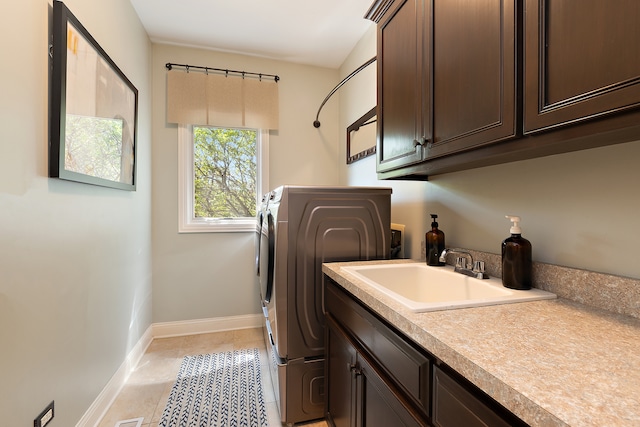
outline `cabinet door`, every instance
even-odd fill
[[[345,330],[348,335],[376,361],[376,366],[385,373],[385,377],[393,378],[395,385],[427,415],[429,410],[431,397],[430,392],[431,360],[426,355],[419,351],[403,337],[382,322],[366,309],[351,298],[348,294],[332,281],[328,279],[326,283],[325,294],[325,308],[331,313],[331,317]]]
[[[381,375],[355,348],[345,332],[334,320],[331,316],[327,316],[326,329],[327,339],[326,374],[328,390],[327,407],[327,418],[331,426],[340,427],[365,427],[416,426],[427,425],[420,422],[417,413],[410,409],[403,399],[386,384]]]
[[[433,2],[433,51],[434,107],[433,145],[427,155],[432,158],[455,153],[515,136],[517,127],[516,50],[517,41],[515,0],[449,0]]]
[[[426,68],[424,62],[429,56],[429,32],[424,30],[424,13],[423,0],[396,0],[383,15],[378,23],[377,72],[378,83],[377,126],[377,171],[382,172],[417,163],[424,159],[424,139],[430,139],[430,123],[422,121],[424,117],[428,117],[427,111],[430,101],[430,86],[429,74],[424,75]]]
[[[437,366],[434,370],[433,387],[433,424],[437,427],[516,427],[525,426],[526,424],[504,409],[500,411],[503,415],[499,414],[497,410],[485,403]]]
[[[419,416],[388,386],[377,371],[362,357],[358,354],[358,387],[360,398],[359,400],[360,404],[358,411],[359,419],[355,426],[362,427],[399,427],[403,426],[410,427],[428,426],[425,421],[421,421]]]
[[[640,39],[640,2],[633,0],[604,1],[600,0],[525,0],[525,109],[524,128],[526,133],[580,121],[640,106],[640,49],[638,43]]]
[[[350,343],[345,334],[329,315],[326,321],[326,370],[325,377],[327,381],[328,392],[327,405],[327,416],[334,427],[346,427],[355,426],[356,420],[355,414],[356,390],[354,379],[356,372],[356,350]]]

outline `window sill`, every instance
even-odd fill
[[[181,233],[218,233],[241,232],[256,232],[257,228],[257,223],[255,219],[240,220],[234,219],[235,220],[213,219],[209,220],[205,219],[194,220],[180,225],[178,232]]]

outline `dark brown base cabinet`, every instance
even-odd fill
[[[387,427],[391,426],[488,427],[527,426],[523,422],[485,394],[385,322],[337,284],[327,278],[325,293],[326,323],[326,377],[327,397],[326,410],[328,424],[337,427]]]
[[[331,364],[328,373],[331,377],[331,392],[328,397],[329,415],[331,419],[331,424],[337,427],[362,426],[380,427],[395,426],[418,426],[426,425],[403,401],[401,396],[396,392],[384,381],[383,377],[367,360],[364,354],[359,353],[347,334],[330,318],[327,322],[327,330]]]

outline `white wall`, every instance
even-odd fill
[[[55,400],[56,410],[52,426],[73,426],[82,416],[150,324],[151,319],[150,150],[150,43],[128,0],[101,1],[93,0],[66,0],[67,5],[140,91],[138,147],[138,189],[134,193],[48,178],[48,31],[52,4],[50,0],[23,0],[16,2],[3,1],[4,21],[0,29],[0,51],[3,57],[0,75],[0,286],[0,425],[5,426],[29,426],[51,400]]]
[[[428,183],[411,183],[389,182],[394,189],[392,200],[392,221],[406,224],[411,243],[411,258],[422,258],[419,249],[430,221],[429,214],[437,212],[441,229],[445,232],[447,246],[499,253],[501,241],[509,235],[509,222],[504,217],[505,213],[522,216],[523,235],[533,243],[533,260],[640,279],[640,265],[638,261],[637,237],[640,230],[640,196],[640,168],[636,165],[640,155],[640,142],[629,143],[431,177]],[[369,89],[363,93],[354,90],[347,84],[341,95],[340,126],[342,130],[375,104],[375,75],[368,75]],[[374,156],[347,166],[341,161],[341,182],[362,185],[383,185],[388,182],[376,180]],[[375,54],[375,32],[373,28],[361,41],[341,69],[342,77]],[[346,136],[341,132],[341,146],[344,147]]]
[[[338,71],[227,53],[157,44],[153,46],[153,131],[154,135],[153,148],[153,322],[161,322],[220,317],[259,313],[258,292],[255,282],[254,249],[254,233],[212,233],[178,234],[177,157],[177,125],[166,123],[166,62],[266,73],[279,75],[280,128],[270,133],[269,189],[285,184],[310,185],[336,185],[338,181],[338,166],[335,161],[338,150],[338,104],[332,100],[323,108],[320,119],[323,123],[319,130],[312,126],[320,103],[338,81]]]

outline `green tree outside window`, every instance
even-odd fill
[[[193,126],[194,142],[194,218],[254,218],[256,214],[257,168],[257,131],[249,129],[236,129]]]

